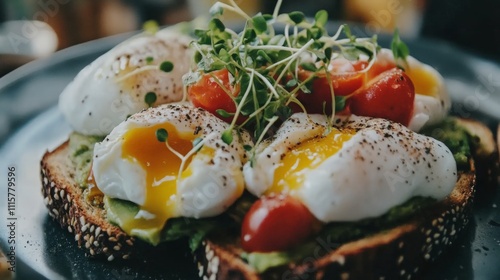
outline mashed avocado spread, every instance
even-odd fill
[[[471,147],[477,144],[476,138],[468,133],[465,128],[461,127],[454,118],[448,116],[442,123],[424,128],[420,133],[434,138],[442,142],[450,149],[454,156],[458,169],[465,168],[467,167],[469,158],[471,157]]]
[[[69,136],[70,159],[75,167],[75,180],[81,188],[86,188],[88,183],[87,181],[90,173],[91,163],[93,154],[94,144],[103,140],[105,137],[95,136],[87,136],[74,132]]]

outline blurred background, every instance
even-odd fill
[[[208,13],[208,9],[216,0],[33,0],[0,0],[0,76],[26,62],[38,57],[46,56],[55,51],[80,43],[99,38],[139,29],[146,20],[155,20],[163,26],[192,19],[197,16]],[[316,0],[312,1],[298,0],[284,0],[281,11],[286,12],[298,10],[310,16],[320,9],[327,10],[332,20],[361,22],[366,32],[392,32],[397,25],[403,36],[435,38],[448,41],[455,45],[468,51],[493,60],[500,61],[500,1],[496,0]],[[235,0],[249,15],[260,11],[271,13],[277,0]],[[226,20],[236,22],[236,18],[228,15]]]

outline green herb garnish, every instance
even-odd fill
[[[166,130],[167,129],[161,128],[156,131],[156,137],[159,142],[166,142],[168,138],[168,131]]]
[[[225,130],[222,135],[222,137],[221,137],[224,142],[229,145],[230,144],[232,143],[233,139],[232,130]]]
[[[172,71],[174,67],[174,64],[170,61],[165,61],[161,63],[159,67],[161,71],[166,72],[167,72],[167,73]]]
[[[157,97],[156,93],[152,92],[147,92],[149,93],[146,93],[144,100],[146,104],[150,107],[156,102],[157,98]]]
[[[404,70],[408,67],[408,64],[406,60],[407,56],[410,54],[408,46],[400,39],[399,34],[399,30],[396,28],[394,32],[393,38],[391,44],[391,48],[393,55],[398,67]]]

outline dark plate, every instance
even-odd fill
[[[186,247],[178,244],[168,245],[152,252],[149,259],[128,263],[113,263],[86,259],[82,250],[78,249],[72,235],[62,229],[48,217],[40,192],[39,161],[44,152],[54,148],[65,140],[70,130],[55,106],[59,93],[85,65],[130,35],[126,34],[84,44],[62,51],[47,59],[28,64],[0,79],[0,167],[1,177],[0,188],[2,192],[0,203],[2,218],[0,230],[0,246],[8,253],[7,202],[6,196],[8,167],[16,167],[16,205],[15,209],[17,274],[18,279],[35,279],[39,278],[60,279],[68,278],[91,279],[196,279],[198,272]],[[414,41],[407,42],[414,56],[438,69],[446,79],[447,86],[454,101],[453,114],[480,119],[496,130],[496,126],[500,118],[500,66],[469,55],[441,42],[421,40]],[[495,190],[487,194],[482,194],[474,210],[474,218],[456,243],[445,252],[438,262],[429,266],[424,276],[433,279],[500,279],[500,226],[500,194]],[[389,37],[381,36],[380,41],[383,46],[388,46]]]

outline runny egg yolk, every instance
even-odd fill
[[[295,147],[285,155],[281,161],[279,166],[275,169],[273,185],[266,192],[266,194],[276,194],[284,192],[292,192],[299,189],[303,184],[307,172],[314,169],[327,159],[337,153],[342,147],[344,143],[350,139],[354,135],[354,131],[343,131],[334,128],[325,136],[314,138],[306,141]]]
[[[435,74],[423,67],[411,67],[404,72],[410,77],[410,78],[414,85],[415,89],[415,93],[435,97],[439,96],[439,83],[438,79]]]
[[[197,137],[192,133],[180,134],[172,124],[168,123],[164,123],[146,127],[140,127],[129,130],[124,136],[122,150],[122,157],[133,162],[139,164],[146,173],[146,194],[145,203],[141,206],[141,210],[144,210],[154,215],[153,219],[137,218],[122,227],[128,232],[133,229],[161,228],[169,218],[174,217],[176,203],[174,198],[176,194],[178,174],[182,162],[180,158],[170,151],[164,142],[160,142],[156,136],[156,131],[161,128],[168,130],[168,143],[171,148],[181,154],[186,155],[193,147],[192,141]],[[186,177],[188,170],[184,169],[181,177]],[[191,160],[189,157],[184,166],[186,168]]]

